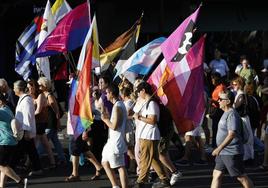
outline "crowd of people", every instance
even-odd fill
[[[175,143],[174,138],[179,134],[173,125],[172,118],[165,107],[155,94],[151,85],[139,78],[132,84],[125,77],[118,86],[111,82],[109,77],[101,75],[98,79],[98,83],[91,87],[92,112],[94,119],[93,124],[77,137],[68,119],[67,130],[69,137],[69,152],[72,168],[71,175],[65,178],[66,182],[80,181],[79,170],[79,162],[85,158],[95,166],[96,173],[89,179],[93,181],[98,180],[102,175],[106,174],[113,188],[145,187],[150,179],[150,171],[155,171],[159,180],[153,183],[152,188],[170,187],[174,185],[182,175],[177,166],[182,165],[207,165],[206,149],[211,148],[209,155],[215,156],[215,167],[213,173],[212,188],[220,187],[223,174],[226,169],[231,176],[235,177],[245,187],[253,187],[253,183],[245,173],[244,164],[254,162],[255,150],[264,151],[264,159],[259,168],[268,170],[268,130],[266,126],[268,107],[267,99],[268,77],[265,71],[261,75],[257,75],[247,57],[243,55],[235,71],[231,72],[226,61],[221,58],[221,50],[215,49],[215,58],[207,66],[204,62],[204,73],[206,81],[204,96],[206,103],[206,112],[200,125],[194,130],[185,133],[184,155],[174,164],[169,155],[170,142]],[[21,187],[27,187],[28,179],[20,177],[16,172],[16,167],[24,165],[30,170],[28,176],[39,175],[43,174],[43,168],[53,169],[60,165],[66,165],[68,161],[58,136],[61,115],[59,104],[52,90],[51,81],[44,77],[40,77],[37,81],[32,79],[27,81],[20,80],[13,83],[13,91],[8,85],[5,79],[0,79],[0,170],[1,174],[0,187],[5,187],[6,177],[13,179]],[[45,166],[40,163],[40,154],[46,151],[50,163]],[[133,182],[129,182],[127,173],[136,173],[137,179]],[[56,160],[50,142],[52,142],[57,155]],[[201,137],[202,128],[205,135],[205,142]],[[212,135],[210,132],[209,121],[211,121]],[[264,131],[264,144],[261,140]],[[119,175],[118,181],[115,169]],[[244,132],[248,133],[245,139]],[[161,120],[165,116],[165,121]]]

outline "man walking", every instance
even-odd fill
[[[212,153],[213,156],[216,156],[215,162],[216,164],[213,173],[213,179],[211,184],[211,188],[217,188],[221,187],[221,183],[224,171],[226,168],[231,177],[236,177],[238,181],[242,184],[244,188],[250,188],[254,187],[253,183],[245,173],[244,171],[243,156],[243,150],[242,133],[243,135],[242,128],[243,124],[238,113],[232,107],[235,98],[232,92],[227,90],[219,94],[219,106],[224,112],[219,122],[218,127],[217,135],[216,137],[217,147]]]

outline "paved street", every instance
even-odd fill
[[[44,175],[32,178],[29,178],[29,188],[50,188],[54,187],[59,188],[86,188],[90,187],[99,188],[107,188],[111,187],[108,179],[105,174],[100,180],[93,181],[89,181],[91,176],[95,173],[94,167],[90,164],[86,163],[84,166],[80,166],[79,170],[81,181],[79,182],[72,182],[74,183],[65,182],[64,179],[71,174],[71,163],[64,167],[60,166],[53,170],[44,170]],[[210,187],[212,172],[214,166],[213,161],[215,161],[211,158],[209,164],[204,166],[188,166],[178,167],[179,170],[182,171],[183,175],[178,183],[172,187],[185,188],[205,188]],[[253,181],[256,188],[268,188],[268,171],[263,171],[258,169],[258,165],[261,161],[262,156],[256,155],[257,159],[255,160],[255,164],[251,166],[247,166],[246,171],[249,176]],[[62,119],[62,130],[59,134],[59,138],[60,138],[66,153],[67,153],[68,142],[68,138],[66,134],[66,119],[65,115]],[[236,188],[241,187],[236,180],[231,178],[227,174],[223,180],[223,184],[222,188]],[[172,147],[170,153],[171,159],[177,160],[178,152],[175,147]],[[48,163],[47,159],[45,156],[42,160],[42,165],[45,167]],[[8,188],[16,187],[14,182],[8,182]],[[130,182],[135,180],[136,177],[133,175],[129,175]]]
[[[89,181],[91,175],[93,175],[93,167],[87,164],[79,169],[82,181],[78,182],[68,183],[64,182],[64,178],[71,174],[71,166],[69,165],[66,167],[60,167],[54,170],[50,171],[45,171],[43,176],[33,178],[29,178],[29,188],[43,188],[54,187],[75,188],[73,187],[86,188],[90,187],[99,188],[107,188],[111,187],[109,182],[107,176],[105,176],[100,180],[93,181]],[[183,173],[183,177],[180,179],[179,183],[172,187],[185,188],[205,188],[210,186],[211,176],[212,172],[213,164],[209,164],[208,166],[198,166],[184,167],[180,167],[180,169]],[[256,188],[268,188],[268,173],[255,168],[256,167],[251,167],[246,169],[249,176],[254,182]],[[234,188],[241,187],[236,181],[228,176],[223,178],[223,188]],[[16,187],[14,183],[9,183],[7,187]],[[132,181],[136,178],[132,175],[128,176]]]

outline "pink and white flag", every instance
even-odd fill
[[[175,123],[177,128],[180,133],[184,133],[188,131],[192,130],[201,123],[202,117],[205,109],[204,94],[204,84],[203,75],[204,73],[203,66],[204,48],[205,36],[202,36],[194,45],[183,58],[181,61],[175,64],[174,69],[169,80],[163,87],[164,92],[168,100],[167,105],[171,112]]]
[[[179,26],[166,40],[166,41],[161,44],[161,49],[165,59],[171,71],[173,71],[176,62],[180,62],[184,55],[186,55],[192,44],[191,42],[193,31],[194,26],[201,6],[199,6],[197,10],[183,21],[183,23],[179,25]]]

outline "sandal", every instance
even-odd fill
[[[96,170],[96,174],[90,178],[91,181],[95,180],[99,180],[100,178],[104,173],[104,169],[102,167],[100,170]]]
[[[267,171],[268,170],[268,166],[261,165],[260,164],[259,169]]]
[[[66,182],[73,182],[80,181],[80,178],[81,177],[72,175],[66,178],[65,179]]]

